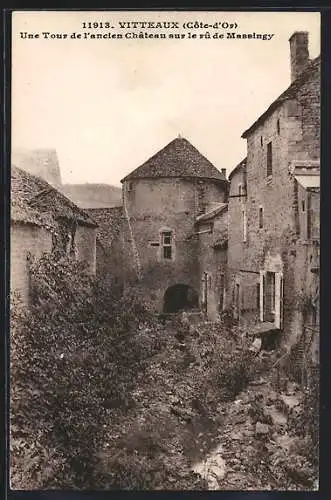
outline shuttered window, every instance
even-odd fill
[[[276,328],[281,329],[283,328],[283,294],[284,296],[283,274],[279,272],[274,273],[272,272],[260,271],[260,290],[259,294],[260,304],[260,322],[273,322]]]

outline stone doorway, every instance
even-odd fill
[[[197,309],[199,306],[199,302],[198,293],[191,287],[187,285],[181,284],[177,284],[168,288],[165,293],[164,296],[163,313],[175,313],[186,310]]]

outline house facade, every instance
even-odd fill
[[[44,253],[56,252],[59,256],[68,254],[71,258],[86,262],[89,273],[96,274],[96,232],[97,224],[91,219],[87,213],[80,209],[62,194],[44,180],[29,173],[13,165],[11,171],[11,290],[19,292],[25,304],[29,304],[30,296],[29,257],[39,258]]]
[[[304,32],[295,32],[290,39],[291,71],[292,83],[271,105],[241,136],[247,140],[247,157],[230,174],[230,191],[229,202],[228,303],[233,309],[234,314],[242,324],[250,328],[254,325],[255,331],[262,334],[273,331],[281,331],[283,341],[292,346],[308,322],[313,330],[317,321],[316,304],[318,294],[319,242],[319,174],[320,138],[320,57],[309,61],[308,44],[308,34]]]
[[[220,315],[226,306],[226,292],[228,275],[227,270],[228,234],[228,203],[215,203],[215,206],[205,213],[197,217],[196,222],[197,235],[199,244],[198,246],[200,277],[200,307],[210,321],[217,321]]]
[[[178,137],[122,180],[123,212],[123,227],[124,289],[132,287],[150,301],[156,311],[169,313],[184,309],[200,308],[201,300],[201,273],[199,229],[197,218],[212,209],[215,203],[225,203],[227,195],[227,181],[223,172],[218,171],[187,139]]]

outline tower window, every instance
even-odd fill
[[[280,134],[280,121],[278,118],[277,123],[277,133]]]
[[[271,176],[272,174],[272,142],[269,142],[267,145],[267,177]]]
[[[170,231],[165,231],[161,233],[162,251],[162,255],[163,259],[167,260],[171,260],[173,257],[173,239],[172,232]]]
[[[133,184],[130,180],[130,182],[128,182],[127,188],[128,192],[131,192],[133,188]]]
[[[259,210],[259,228],[263,228],[263,207],[260,207]]]

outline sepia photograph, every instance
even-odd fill
[[[319,487],[320,281],[320,12],[309,11],[263,12],[225,11],[52,11],[44,10],[12,12],[10,207],[10,333],[9,477],[11,490],[192,491],[317,491]]]

